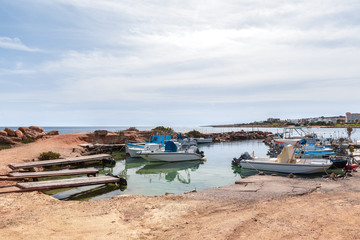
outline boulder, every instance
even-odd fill
[[[2,130],[0,130],[0,136],[7,136],[8,135],[6,131]]]
[[[15,137],[16,136],[15,131],[9,128],[5,128],[4,131],[8,133],[6,134],[10,137]]]
[[[48,132],[47,135],[59,135],[59,131],[58,130],[55,130]]]
[[[23,132],[18,129],[15,131],[16,137],[17,137],[21,139],[22,139],[24,135]]]
[[[0,145],[13,145],[16,143],[13,141],[8,137],[4,136],[0,136]]]
[[[44,132],[40,132],[33,130],[29,128],[27,128],[25,132],[25,136],[28,137],[35,139],[35,140],[40,138],[46,135],[46,133]]]
[[[36,126],[30,126],[28,129],[41,133],[44,131],[44,128]]]
[[[23,133],[25,133],[26,129],[25,127],[19,127],[18,130],[19,130]]]
[[[12,137],[11,140],[18,142],[20,142],[22,139],[23,138],[17,137]]]

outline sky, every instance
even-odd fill
[[[250,0],[100,0],[0,0],[0,126],[159,126],[196,126],[218,124],[242,123],[264,120],[270,117],[285,119],[343,115],[347,112],[360,112],[360,0],[293,1],[275,0],[270,1]]]

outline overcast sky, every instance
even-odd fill
[[[0,126],[38,125],[43,126],[75,126],[84,125],[147,126],[151,125],[188,126],[229,123],[242,123],[274,117],[284,119],[322,116],[343,115],[347,112],[360,112],[360,0],[291,1],[275,0],[270,1],[250,0],[143,0],[18,0],[14,1],[0,0]]]

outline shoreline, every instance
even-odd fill
[[[60,201],[40,192],[0,194],[0,211],[4,220],[0,224],[0,232],[5,239],[27,239],[31,238],[44,239],[51,237],[69,239],[89,238],[94,239],[111,239],[115,238],[126,239],[214,239],[233,239],[244,238],[248,239],[271,238],[326,238],[342,238],[345,229],[349,238],[357,238],[357,225],[360,219],[360,208],[354,207],[354,202],[360,202],[360,187],[357,183],[360,177],[356,171],[351,178],[334,180],[319,178],[313,179],[291,178],[267,175],[263,176],[257,175],[243,179],[232,185],[181,194],[170,194],[151,197],[138,195],[122,195],[105,200],[87,201]],[[29,161],[46,149],[60,152],[65,157],[76,156],[78,145],[85,142],[86,133],[56,135],[31,143],[0,151],[0,173],[3,174],[9,171],[7,163]],[[346,226],[330,219],[335,219],[344,212],[348,213],[342,219],[347,222]]]
[[[207,126],[202,126],[205,127],[222,128],[279,128],[292,127],[296,127],[294,126],[277,126],[259,125],[211,125]],[[300,127],[317,128],[345,128],[349,127],[356,128],[360,128],[360,126],[355,126],[350,125],[346,126],[302,126]]]

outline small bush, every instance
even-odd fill
[[[170,134],[169,133],[173,132],[173,129],[169,127],[159,126],[158,126],[153,129],[151,130],[154,131]]]
[[[187,133],[185,134],[190,137],[199,138],[204,137],[204,134],[203,134],[196,130],[193,130]]]
[[[34,139],[30,137],[27,137],[23,139],[22,138],[21,143],[26,144],[30,143],[35,142],[35,139]]]
[[[0,150],[8,149],[12,147],[10,146],[0,146]]]
[[[39,157],[39,160],[49,160],[58,159],[60,158],[60,154],[59,153],[51,152],[53,151],[49,151],[47,152],[42,152]]]
[[[127,131],[134,131],[138,132],[139,130],[135,127],[131,127],[126,130]]]

